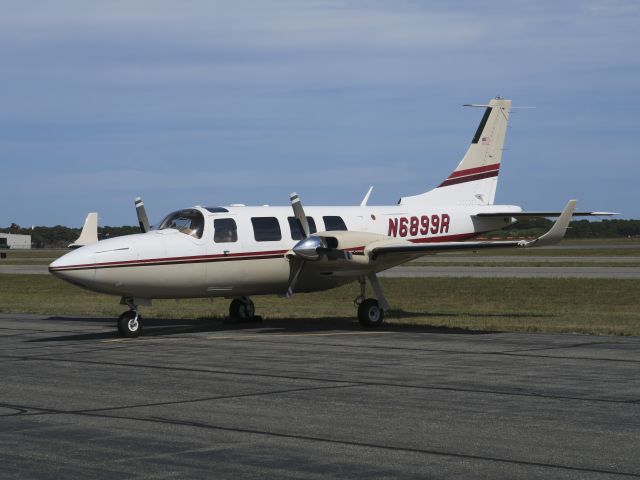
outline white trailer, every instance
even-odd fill
[[[11,249],[31,249],[31,236],[29,235],[12,234],[4,233],[0,233],[0,249],[6,248]]]

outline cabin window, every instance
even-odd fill
[[[347,228],[342,218],[338,216],[322,216],[325,224],[325,231],[346,231]]]
[[[303,237],[302,230],[296,218],[294,217],[288,217],[288,222],[290,227],[291,233],[291,238],[294,240],[301,240]],[[307,219],[309,226],[310,233],[316,233],[317,231],[315,222],[312,217],[307,217]]]
[[[225,218],[223,219],[214,219],[214,242],[219,243],[228,243],[237,242],[238,238],[237,233],[237,228],[235,220],[231,218]]]
[[[204,218],[201,212],[195,209],[186,209],[174,212],[168,215],[161,223],[158,229],[160,230],[167,229],[175,229],[182,233],[192,236],[195,238],[201,238],[204,230]]]
[[[260,242],[267,241],[279,241],[282,237],[279,223],[276,217],[252,217],[251,220],[253,227],[255,240]]]

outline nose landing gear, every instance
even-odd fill
[[[142,318],[139,313],[136,305],[134,304],[132,299],[124,299],[124,301],[130,308],[130,310],[123,312],[120,316],[117,322],[118,331],[121,336],[127,338],[134,338],[142,334],[143,329]]]

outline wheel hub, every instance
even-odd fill
[[[128,327],[130,331],[136,331],[138,328],[138,316],[137,314],[134,318],[130,319],[128,323]]]

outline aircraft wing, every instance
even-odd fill
[[[462,242],[448,242],[418,243],[404,242],[401,244],[391,244],[379,246],[373,246],[369,250],[370,259],[375,260],[381,257],[398,256],[418,256],[431,253],[439,253],[448,251],[465,250],[475,250],[487,248],[495,248],[516,247],[521,242],[517,241],[466,241]]]
[[[506,217],[511,217],[519,219],[532,218],[559,217],[562,212],[555,211],[542,211],[508,212],[509,211],[501,212],[495,212],[481,212],[474,215],[476,217],[483,218]],[[607,216],[618,215],[614,212],[600,212],[596,211],[592,212],[582,211],[577,212],[573,212],[573,216]]]
[[[458,250],[475,250],[489,248],[528,247],[557,244],[564,236],[575,209],[576,200],[570,200],[562,212],[558,213],[558,218],[547,233],[533,240],[507,241],[475,241],[453,242],[413,243],[406,241],[387,241],[375,242],[369,245],[366,250],[372,260],[381,259],[387,260],[393,257],[402,258],[418,257],[424,254]]]

